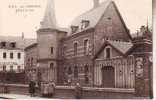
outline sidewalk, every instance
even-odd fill
[[[29,95],[25,95],[11,94],[0,94],[0,99],[6,99],[4,98],[9,99],[47,99],[42,97],[36,97],[38,96],[34,97],[30,97]]]

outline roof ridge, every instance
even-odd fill
[[[101,7],[103,7],[101,6],[108,2],[112,2],[112,0],[106,0],[101,3],[100,4],[98,7],[94,8],[94,7],[85,12],[84,12],[81,14],[75,17],[71,23],[72,24],[75,20],[76,19],[85,14],[95,10]]]

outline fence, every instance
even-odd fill
[[[88,87],[83,87],[82,90],[82,94],[81,98],[86,99],[103,99],[105,98],[110,99],[108,98],[112,99],[116,98],[120,99],[124,99],[128,98],[129,99],[134,97],[135,95],[135,90],[133,89],[129,89],[113,88],[104,88]],[[55,92],[53,98],[57,98],[64,99],[62,98],[71,99],[75,98],[75,87],[73,86],[56,86],[55,88]],[[0,88],[1,92],[3,92],[4,87],[7,88],[7,92],[9,93],[18,94],[22,94],[26,95],[30,94],[28,92],[28,85],[24,85],[20,84],[19,85],[15,84],[0,84]],[[40,93],[37,89],[37,95],[41,95],[38,93]]]
[[[0,72],[0,83],[15,84],[13,83],[18,84],[25,84],[27,81],[26,82],[27,78],[25,74],[25,72],[18,73],[12,72]]]

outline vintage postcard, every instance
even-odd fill
[[[154,1],[150,0],[4,0],[0,2],[0,99],[42,99],[46,98],[51,99],[149,99],[153,98],[153,39],[152,4],[153,6],[153,16],[156,15],[154,12]]]

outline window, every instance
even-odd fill
[[[78,67],[76,65],[74,68],[74,77],[77,78],[78,78]]]
[[[106,58],[110,58],[111,56],[111,49],[110,48],[106,48]]]
[[[6,65],[3,65],[3,71],[6,71]]]
[[[31,66],[33,66],[33,58],[31,58]]]
[[[53,47],[51,47],[50,50],[51,54],[53,54]]]
[[[18,66],[18,72],[22,71],[21,70],[21,66]]]
[[[85,65],[84,71],[85,75],[85,82],[87,85],[89,81],[88,74],[89,70],[88,65]]]
[[[74,43],[74,54],[76,57],[77,53],[77,49],[78,43]]]
[[[13,66],[10,66],[10,71],[13,71]]]
[[[84,71],[86,75],[87,74],[89,70],[88,65],[85,65]]]
[[[70,66],[68,69],[68,74],[71,75],[72,74],[72,70]]]
[[[82,22],[81,26],[81,29],[87,28],[89,25],[89,20],[82,20],[81,24]]]
[[[78,26],[71,26],[71,30],[73,34],[74,33],[78,30]]]
[[[13,53],[10,53],[10,58],[13,59]]]
[[[18,53],[17,55],[19,60],[21,57],[21,53]]]
[[[66,50],[66,46],[63,46],[62,55],[65,56]]]
[[[87,55],[88,55],[89,51],[89,43],[88,39],[84,41],[84,54]]]
[[[89,79],[88,75],[85,74],[85,83],[88,84],[89,83]]]
[[[7,55],[6,56],[6,52],[3,53],[3,58],[6,59]]]
[[[27,62],[28,66],[30,66],[30,59],[28,59]]]
[[[6,47],[6,42],[1,42],[1,46],[4,47]]]
[[[10,46],[13,48],[17,47],[16,46],[16,44],[17,43],[14,42],[10,43]]]
[[[50,69],[54,69],[54,63],[50,63]]]

